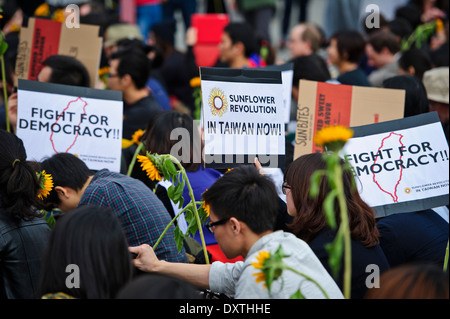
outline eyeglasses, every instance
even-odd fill
[[[216,226],[224,224],[230,219],[230,218],[231,217],[220,220],[216,222],[209,222],[205,224],[206,228],[212,233],[214,233],[215,229]]]
[[[285,196],[287,193],[287,189],[291,189],[291,186],[290,186],[285,183],[282,185],[282,192]]]

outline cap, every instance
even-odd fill
[[[143,40],[143,38],[137,25],[127,24],[116,24],[107,28],[105,35],[106,40],[103,46],[108,47],[117,44],[121,40],[126,39],[130,39],[130,40],[134,39]]]
[[[423,83],[426,89],[428,99],[433,101],[442,103],[449,104],[449,67],[439,67],[430,70],[424,73],[423,79]]]

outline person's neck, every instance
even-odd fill
[[[230,67],[233,68],[244,68],[249,66],[249,59],[244,56],[240,56],[238,57],[237,57],[230,62]]]
[[[133,104],[149,95],[149,92],[147,88],[139,89],[131,88],[123,92],[123,99],[125,103],[129,105]]]
[[[249,234],[247,236],[246,240],[244,244],[244,252],[242,253],[242,257],[245,258],[250,250],[258,240],[265,236],[270,234],[274,232],[272,231],[267,231],[260,234],[257,234],[252,232]]]
[[[345,61],[341,63],[340,63],[338,67],[340,74],[343,74],[352,71],[356,70],[358,67],[359,66],[355,63]]]

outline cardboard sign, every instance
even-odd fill
[[[106,168],[112,171],[120,172],[123,112],[122,92],[115,91],[101,90],[23,80],[19,80],[18,95],[18,106],[17,135],[23,140],[29,160],[40,161],[57,153],[68,153],[77,154],[80,159],[84,161],[90,169],[95,170]]]
[[[285,154],[285,138],[283,94],[281,71],[276,71],[245,69],[213,68],[201,68],[202,106],[202,115],[205,143],[205,162],[208,167],[222,168],[233,167],[239,164],[253,163],[254,157],[258,156],[262,165],[266,166],[277,167]]]
[[[384,89],[333,84],[327,83],[301,80],[297,113],[297,121],[294,160],[302,155],[317,152],[321,152],[321,148],[315,145],[313,141],[314,136],[317,131],[326,126],[339,125],[348,127],[353,126],[359,126],[404,118],[403,117],[404,113],[405,95],[405,90]]]
[[[374,209],[377,217],[385,216],[396,213],[410,212],[448,205],[449,201],[449,148],[437,113],[433,112],[403,119],[354,128],[354,137],[347,142],[343,152],[346,161],[352,165],[362,199]]]
[[[21,27],[20,38],[16,63],[16,75],[17,79],[36,80],[39,73],[42,67],[42,62],[51,55],[65,55],[73,57],[80,61],[89,71],[91,87],[95,87],[98,77],[98,71],[100,62],[103,38],[99,36],[99,26],[81,24],[79,28],[67,28],[65,23],[44,19],[29,18],[28,23],[28,27]]]

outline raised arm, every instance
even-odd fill
[[[177,278],[185,281],[201,289],[209,289],[209,273],[211,265],[205,265],[181,263],[173,263],[159,260],[156,256],[151,246],[146,244],[136,247],[129,247],[129,251],[137,255],[133,262],[135,266],[142,271],[162,274]]]

